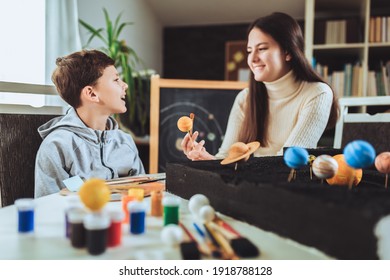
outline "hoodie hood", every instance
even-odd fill
[[[102,131],[92,129],[86,126],[82,120],[81,120],[76,111],[72,106],[64,116],[60,116],[52,119],[39,127],[38,132],[44,140],[48,135],[54,131],[61,130],[67,130],[72,132],[84,139],[98,144]],[[118,124],[114,118],[110,117],[107,120],[107,130],[111,130],[118,129]]]

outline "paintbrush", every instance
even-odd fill
[[[237,231],[219,217],[215,216],[214,221],[215,225],[219,227],[219,232],[223,235],[230,240],[230,244],[237,256],[242,257],[256,257],[260,255],[260,251],[250,240],[246,238],[241,236]]]
[[[225,260],[226,259],[235,260],[239,259],[238,256],[237,256],[229,243],[222,234],[214,230],[211,223],[208,223],[204,225],[204,226],[207,232],[210,236],[213,241],[220,249]]]
[[[184,260],[199,260],[200,258],[200,251],[198,247],[198,245],[194,237],[193,236],[185,226],[181,223],[180,222],[180,227],[184,230],[185,234],[189,237],[190,241],[184,241],[180,243],[180,249],[182,256]]]
[[[221,252],[220,251],[207,237],[204,231],[195,223],[193,223],[194,227],[201,238],[203,243],[209,249],[210,255],[216,258],[221,258],[222,256]]]
[[[128,189],[132,187],[149,183],[151,183],[159,181],[165,180],[165,178],[160,178],[158,179],[152,179],[140,181],[132,182],[130,183],[110,184],[107,186],[111,189]]]

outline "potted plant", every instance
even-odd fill
[[[142,61],[133,49],[126,44],[125,40],[120,39],[120,34],[126,26],[134,24],[131,22],[121,22],[121,12],[116,18],[113,24],[106,9],[103,8],[106,27],[95,28],[79,18],[79,24],[89,31],[90,36],[85,46],[87,47],[95,37],[99,39],[105,44],[100,48],[115,61],[115,65],[120,73],[121,77],[128,85],[126,103],[128,109],[126,113],[115,116],[122,129],[128,130],[137,136],[144,136],[148,134],[149,130],[150,94],[150,81],[151,71],[143,70],[137,70],[137,67],[141,67],[141,69],[146,69]]]

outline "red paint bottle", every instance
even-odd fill
[[[117,246],[121,244],[122,236],[122,222],[125,216],[123,212],[119,209],[120,210],[111,210],[109,211],[110,221],[110,225],[108,231],[108,233],[107,246],[112,247],[113,247]]]

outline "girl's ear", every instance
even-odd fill
[[[288,53],[286,53],[286,57],[285,60],[287,61],[291,61],[292,58],[290,54]]]
[[[99,98],[95,93],[93,87],[90,86],[86,86],[82,89],[81,94],[82,99],[87,100],[91,102],[99,102]]]

